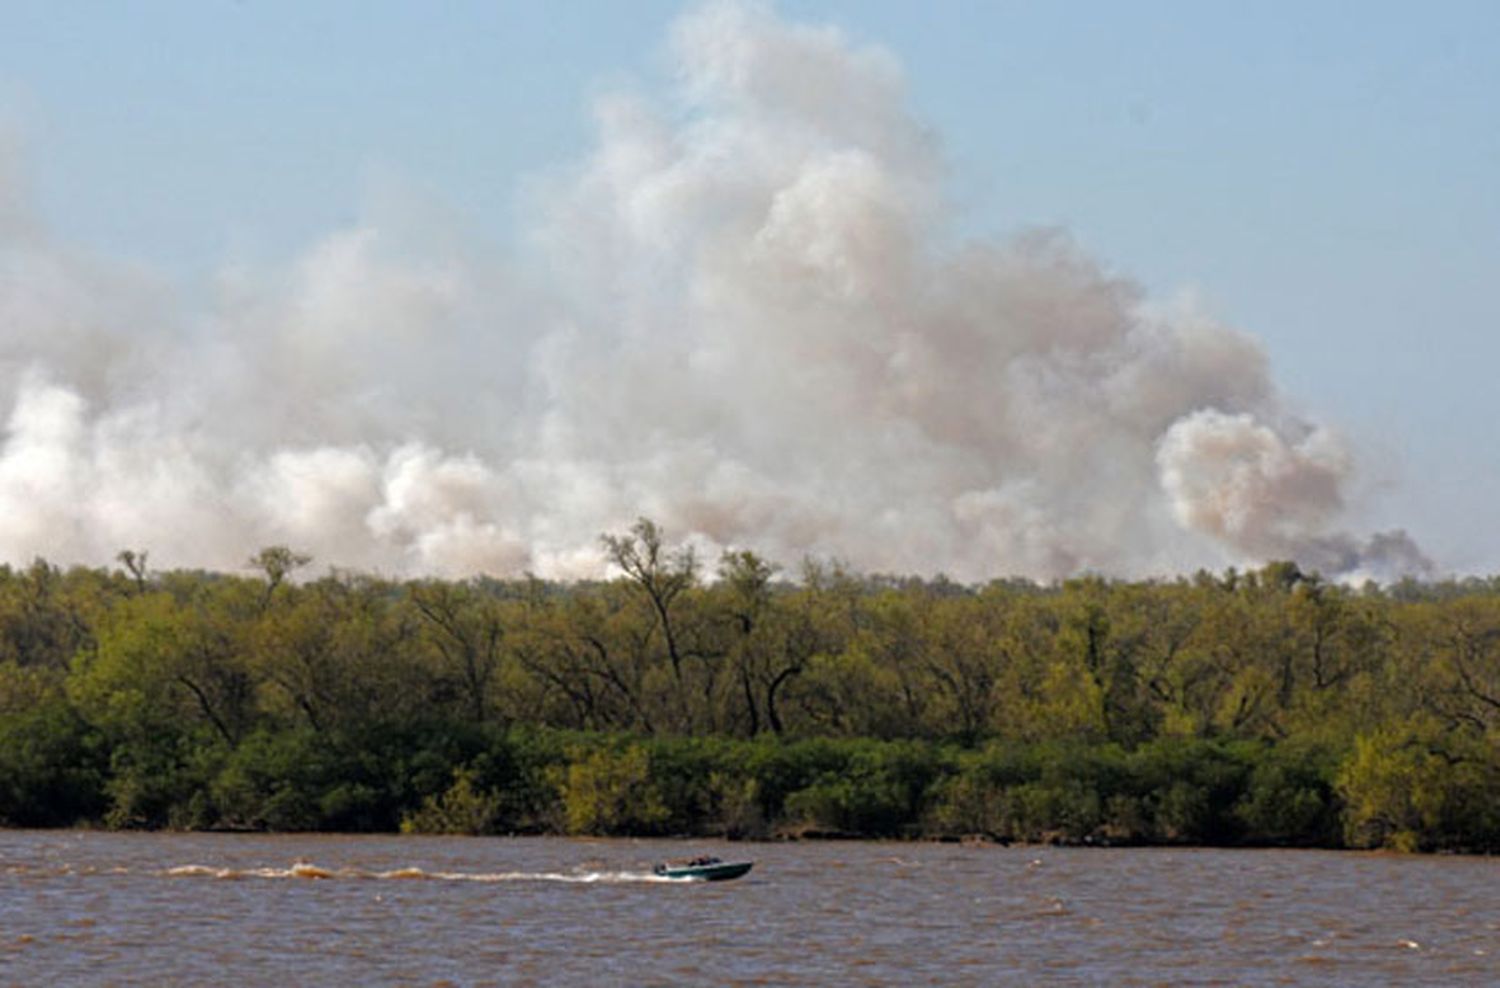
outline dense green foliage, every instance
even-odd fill
[[[983,835],[998,839],[1500,850],[1500,581],[1353,587],[1327,583],[1284,562],[1253,572],[1134,583],[1085,578],[1048,586],[1013,580],[981,586],[854,575],[835,565],[808,564],[793,582],[750,552],[727,553],[709,581],[691,552],[671,546],[645,521],[604,543],[622,575],[612,582],[560,585],[532,579],[398,582],[342,573],[298,581],[307,560],[279,546],[259,553],[247,575],[147,571],[143,554],[121,553],[121,570],[0,567],[0,825],[206,828],[765,835],[814,832],[888,836]]]

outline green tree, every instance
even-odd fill
[[[576,749],[569,753],[570,764],[555,773],[555,782],[562,801],[566,832],[578,835],[606,835],[626,833],[653,833],[671,815],[651,775],[651,765],[648,751],[640,745],[630,745],[619,751],[603,748],[590,751]]]
[[[454,772],[452,785],[439,796],[426,796],[420,809],[403,817],[400,827],[402,833],[479,835],[492,833],[499,821],[502,801],[497,793],[480,788],[476,772],[471,768],[457,768]]]

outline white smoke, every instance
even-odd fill
[[[1184,302],[1154,303],[1054,231],[952,246],[945,211],[941,149],[907,104],[901,68],[888,53],[852,44],[835,30],[787,24],[762,7],[720,2],[686,15],[672,34],[676,87],[662,102],[618,94],[599,101],[596,150],[537,194],[531,253],[507,264],[476,245],[376,215],[315,245],[285,271],[225,269],[207,311],[192,310],[138,272],[73,255],[39,233],[8,170],[0,167],[0,396],[12,409],[0,452],[0,559],[106,562],[122,547],[147,548],[159,565],[235,568],[262,545],[285,542],[325,563],[392,573],[594,575],[602,570],[597,537],[645,515],[708,546],[747,546],[788,563],[808,554],[837,556],[864,570],[1053,578],[1087,569],[1131,576],[1287,556],[1326,571],[1384,575],[1429,565],[1399,532],[1363,543],[1337,531],[1354,462],[1330,428],[1300,424],[1279,399],[1258,344]]]
[[[1378,534],[1363,546],[1345,534],[1323,534],[1344,508],[1343,489],[1353,469],[1350,454],[1338,437],[1325,428],[1309,428],[1299,439],[1290,440],[1247,414],[1232,415],[1206,409],[1178,419],[1163,436],[1156,451],[1162,485],[1178,521],[1187,529],[1204,532],[1254,558],[1290,558],[1327,573],[1369,576],[1427,572],[1432,565],[1403,532]]]

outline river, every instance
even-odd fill
[[[348,837],[0,831],[0,983],[7,985],[630,985],[1480,985],[1500,983],[1500,863],[1490,859],[1267,850],[1080,849],[849,842],[776,844],[529,838]],[[700,853],[756,860],[748,878],[717,884],[664,882],[649,873],[654,860]]]

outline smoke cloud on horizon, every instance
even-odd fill
[[[328,565],[392,574],[598,576],[605,568],[597,537],[645,515],[709,550],[743,546],[790,565],[806,555],[837,557],[864,571],[1052,579],[1084,571],[1136,577],[1284,558],[1344,578],[1428,573],[1432,565],[1403,532],[1358,538],[1340,530],[1355,458],[1331,427],[1301,420],[1278,393],[1258,342],[1183,301],[1153,300],[1054,230],[955,244],[946,213],[943,160],[933,134],[911,112],[899,63],[830,29],[787,23],[760,6],[720,3],[689,12],[674,28],[675,89],[658,99],[617,93],[597,103],[597,143],[586,159],[552,177],[534,193],[535,222],[521,257],[507,258],[388,212],[329,235],[283,269],[224,268],[200,305],[128,264],[84,255],[54,241],[30,210],[16,168],[0,167],[0,560],[108,563],[121,548],[149,549],[154,566],[236,569],[261,546],[286,543]]]

